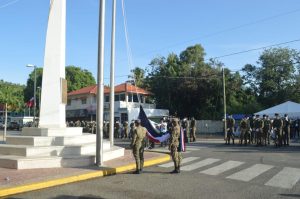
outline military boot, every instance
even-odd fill
[[[140,174],[141,173],[140,170],[136,170],[136,171],[132,173],[134,174]]]
[[[177,167],[175,163],[174,164],[174,170],[170,172],[172,174],[177,173]]]
[[[140,166],[136,161],[136,171],[132,173],[136,174],[140,174]]]

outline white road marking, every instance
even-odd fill
[[[147,151],[156,152],[163,152],[168,153],[171,151],[167,148],[156,148],[152,149],[146,149]],[[182,153],[185,153],[183,154],[191,153],[191,151],[187,151]]]
[[[190,171],[206,166],[214,163],[220,161],[220,159],[208,158],[206,159],[205,159],[201,161],[191,164],[187,165],[183,167],[181,167],[181,170],[186,171]]]
[[[252,166],[239,172],[233,174],[225,178],[227,178],[242,181],[247,182],[253,179],[263,173],[274,167],[275,166],[270,165],[260,164],[256,164]]]
[[[186,157],[188,158],[184,158],[181,163],[182,164],[187,163],[198,159],[201,157]],[[158,166],[160,167],[165,167],[166,168],[174,166],[174,163],[172,162],[168,163],[164,164]]]
[[[244,162],[234,161],[228,161],[222,164],[208,169],[200,172],[201,173],[211,175],[218,175],[224,172],[237,167],[243,164],[244,164]]]
[[[197,151],[201,149],[199,146],[199,148],[191,147],[186,147],[186,151]],[[202,148],[203,148],[203,147],[202,146]]]
[[[294,168],[284,167],[284,168],[266,183],[265,185],[275,187],[290,189],[299,181],[300,177],[300,169],[296,168]]]

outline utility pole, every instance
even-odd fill
[[[110,108],[109,133],[110,143],[110,147],[113,147],[114,143],[114,93],[114,81],[115,57],[115,38],[116,14],[116,0],[113,0],[113,5],[112,10],[113,8],[112,15],[112,24],[111,43],[111,58],[110,77]]]
[[[98,43],[98,62],[97,83],[98,84],[97,91],[97,109],[96,113],[97,119],[97,126],[96,145],[96,165],[99,166],[103,166],[103,131],[104,101],[104,69],[104,44],[105,22],[105,0],[100,0],[99,9],[99,22]]]
[[[224,111],[224,132],[225,130],[224,134],[224,138],[226,141],[227,135],[227,131],[226,116],[226,99],[225,84],[225,70],[223,66],[222,70],[223,76],[223,95]]]

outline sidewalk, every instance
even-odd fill
[[[125,156],[111,161],[104,162],[105,166],[100,168],[93,166],[81,168],[62,168],[40,169],[34,169],[20,170],[0,168],[0,197],[31,191],[46,188],[90,179],[130,171],[135,169],[135,161],[132,154],[132,150],[125,150]],[[169,155],[161,153],[149,152],[145,152],[144,156],[145,160],[144,166],[146,167],[165,162],[171,160]]]

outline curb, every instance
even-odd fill
[[[4,197],[6,196],[18,194],[31,191],[57,186],[71,183],[78,182],[90,179],[112,175],[128,171],[135,169],[136,166],[134,162],[134,164],[130,164],[123,166],[122,166],[115,168],[104,168],[104,170],[91,172],[84,174],[56,179],[43,182],[38,182],[31,184],[18,186],[9,188],[1,189],[0,190],[0,197]],[[144,166],[146,167],[151,166],[165,162],[171,160],[170,156],[169,155],[165,155],[165,156],[148,160],[144,162]]]

